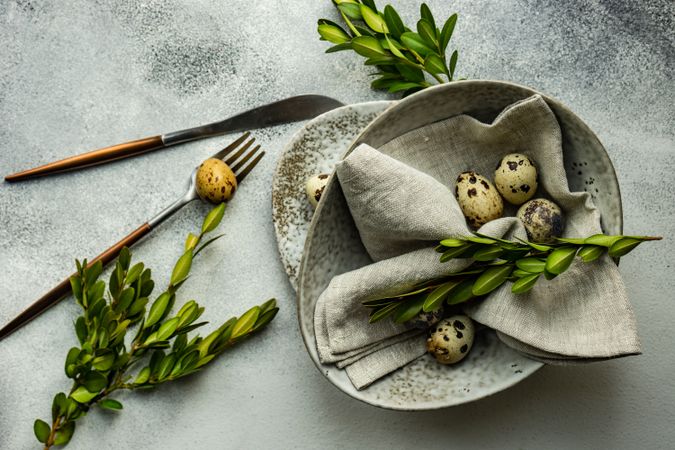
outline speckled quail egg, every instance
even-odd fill
[[[459,362],[467,355],[473,344],[475,331],[473,321],[468,317],[464,315],[455,315],[441,321],[435,325],[431,334],[427,341],[427,351],[433,355],[440,364],[453,364]]]
[[[564,227],[564,219],[560,207],[551,201],[541,198],[537,198],[529,201],[521,206],[517,212],[517,216],[523,223],[527,231],[528,237],[532,242],[547,243],[552,242],[557,237],[561,237]]]
[[[434,311],[426,312],[422,311],[416,316],[408,322],[412,327],[420,329],[426,329],[434,325],[440,321],[443,316],[443,309],[442,307]]]
[[[227,164],[222,160],[213,158],[209,158],[199,166],[196,177],[196,187],[198,195],[203,199],[216,204],[228,201],[235,193],[237,186],[236,176]]]
[[[455,188],[455,194],[460,207],[470,226],[476,229],[488,222],[502,216],[503,210],[503,202],[498,192],[488,179],[472,171],[462,172],[458,177]]]
[[[329,178],[329,174],[319,174],[313,176],[307,180],[306,185],[306,194],[308,199],[312,206],[316,208],[321,197],[323,193],[324,189],[327,184]]]
[[[530,158],[525,155],[517,153],[513,153],[505,156],[497,167],[494,178],[496,187],[503,197],[510,203],[516,205],[522,204],[534,196],[538,186],[537,168]]]

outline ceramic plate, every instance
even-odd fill
[[[298,311],[301,333],[311,357],[319,369],[331,382],[350,396],[370,404],[386,408],[404,410],[419,410],[441,408],[470,402],[501,391],[521,381],[541,367],[540,363],[522,356],[499,341],[492,330],[479,334],[469,356],[459,364],[448,366],[439,365],[428,354],[360,391],[355,389],[344,372],[333,366],[322,366],[318,359],[313,325],[316,300],[334,276],[369,264],[370,260],[361,242],[338,182],[330,179],[309,228],[298,279]],[[510,83],[490,81],[462,81],[423,90],[396,103],[370,123],[351,145],[347,153],[361,143],[366,143],[376,148],[411,130],[461,114],[467,114],[489,124],[508,105],[537,93],[532,89]],[[557,100],[541,94],[558,118],[563,137],[563,150],[568,182],[572,191],[589,191],[600,212],[604,230],[611,234],[620,234],[622,230],[622,211],[618,184],[611,161],[598,139],[582,120]],[[321,135],[313,134],[314,139],[322,141]],[[304,145],[321,147],[321,142]]]
[[[335,109],[316,117],[297,132],[283,150],[274,175],[272,190],[272,216],[281,260],[293,288],[297,290],[297,277],[305,240],[314,209],[308,202],[305,192],[305,184],[307,179],[316,174],[332,172],[337,162],[360,132],[379,114],[395,102],[387,101],[354,104]]]

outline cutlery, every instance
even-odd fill
[[[132,245],[155,228],[164,221],[190,202],[199,198],[196,187],[196,177],[199,165],[193,171],[190,177],[186,193],[151,219],[143,224],[102,253],[88,263],[88,267],[100,260],[104,266],[115,258],[123,247]],[[265,151],[258,153],[261,145],[256,145],[252,150],[247,151],[254,142],[255,138],[247,139],[251,133],[246,132],[239,138],[222,150],[214,154],[211,158],[221,159],[234,171],[238,183],[242,182],[265,154]],[[0,330],[0,340],[19,328],[49,308],[57,303],[71,291],[70,277],[68,277],[36,301]]]
[[[255,108],[218,122],[123,143],[81,154],[5,176],[5,181],[12,182],[83,168],[129,157],[183,143],[236,131],[265,127],[309,119],[343,105],[340,101],[321,95],[299,95]]]

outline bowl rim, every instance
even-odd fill
[[[618,195],[619,231],[623,233],[623,210],[622,199],[615,168],[607,151],[595,132],[575,113],[561,101],[527,86],[508,81],[492,80],[460,80],[433,86],[417,92],[409,96],[394,102],[367,125],[356,137],[342,156],[342,160],[349,155],[361,142],[362,136],[375,125],[382,121],[387,120],[392,110],[415,100],[420,97],[434,95],[435,91],[460,88],[467,85],[474,86],[479,85],[501,86],[529,91],[533,95],[540,95],[547,103],[552,104],[574,117],[589,136],[596,141],[598,147],[609,162],[609,169],[616,185]],[[311,242],[317,220],[325,203],[319,202],[308,228],[307,237],[303,246],[303,252],[297,277],[296,314],[301,335],[308,354],[318,371],[337,389],[353,398],[366,404],[384,409],[406,411],[414,411],[435,410],[458,406],[471,402],[481,400],[498,394],[526,379],[542,367],[545,363],[533,360],[532,370],[525,373],[523,377],[512,382],[505,383],[502,389],[466,401],[462,401],[449,405],[413,407],[407,406],[392,406],[370,401],[364,397],[353,395],[361,391],[351,392],[342,388],[331,379],[321,363],[313,357],[313,350],[310,345],[316,346],[316,342],[310,343],[301,325],[300,311],[304,290],[305,269],[308,252],[311,248]],[[336,183],[335,177],[331,177],[324,190],[324,194],[333,190]]]

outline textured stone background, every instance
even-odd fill
[[[247,343],[201,375],[154,392],[118,396],[126,408],[120,415],[95,410],[81,422],[70,448],[303,448],[667,448],[674,442],[675,391],[672,382],[675,359],[673,239],[675,235],[674,59],[674,5],[670,0],[630,1],[453,1],[429,1],[437,16],[460,12],[455,44],[460,48],[459,73],[469,78],[513,80],[560,98],[589,123],[607,147],[619,175],[625,209],[625,229],[631,233],[670,236],[662,243],[645,245],[622,262],[621,269],[635,307],[644,348],[643,356],[579,367],[547,367],[514,388],[490,398],[458,408],[414,414],[379,410],[352,400],[335,389],[317,371],[306,354],[295,319],[294,295],[278,262],[270,215],[270,184],[276,157],[298,124],[256,132],[269,154],[242,188],[227,213],[223,228],[228,234],[201,257],[182,295],[197,298],[207,306],[207,318],[217,321],[269,296],[278,296],[282,311],[265,334]],[[317,17],[336,17],[329,1],[215,0],[3,0],[0,4],[0,170],[4,174],[92,148],[205,122],[292,94],[318,92],[350,102],[387,98],[368,88],[367,70],[348,52],[326,56],[314,30]],[[232,137],[221,137],[86,171],[13,185],[0,183],[0,320],[3,324],[72,270],[72,258],[95,254],[159,210],[181,192],[191,167]],[[35,417],[47,418],[53,394],[70,386],[61,368],[67,349],[76,342],[70,328],[78,307],[66,301],[0,343],[0,449],[38,448],[31,429]],[[194,203],[134,249],[162,283],[180,249],[184,234],[197,227],[206,207]],[[408,22],[417,17],[417,2],[393,1]]]

